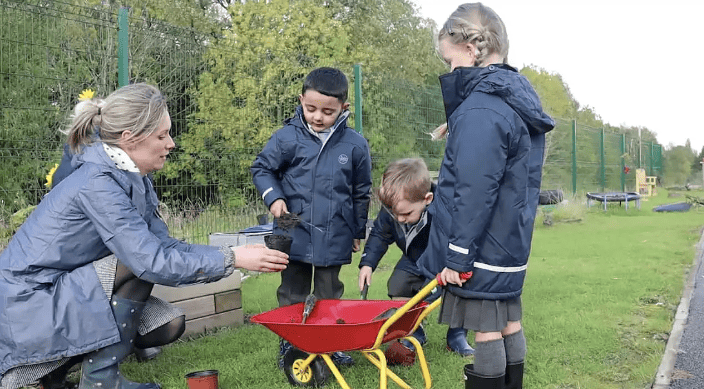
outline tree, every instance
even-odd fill
[[[695,157],[695,153],[689,146],[675,146],[667,149],[664,154],[664,169],[663,180],[666,185],[672,185],[683,186],[689,182],[692,171],[692,161]]]
[[[63,138],[60,132],[66,125],[66,117],[77,101],[77,97],[81,90],[87,87],[103,91],[111,87],[115,77],[110,77],[112,68],[98,57],[107,51],[113,52],[115,40],[111,34],[105,34],[105,29],[110,17],[109,13],[90,7],[82,7],[67,3],[28,1],[3,5],[3,22],[7,25],[0,31],[2,44],[0,66],[8,81],[0,84],[0,97],[2,129],[0,129],[0,162],[3,167],[0,171],[0,212],[11,213],[27,206],[38,203],[47,190],[44,185],[49,169],[60,160]],[[57,16],[70,13],[71,18]]]
[[[702,147],[702,148],[698,155],[697,155],[692,163],[692,171],[695,173],[701,173],[702,171],[702,163],[704,160],[704,147]]]
[[[221,38],[213,42],[203,57],[210,68],[200,75],[197,86],[190,90],[199,108],[189,118],[189,132],[181,136],[180,143],[183,151],[167,171],[167,175],[185,174],[190,180],[187,187],[204,188],[197,193],[187,193],[190,198],[206,196],[207,203],[216,197],[231,205],[239,205],[253,196],[249,167],[254,157],[275,130],[280,127],[283,119],[293,114],[305,75],[314,67],[332,65],[345,68],[347,75],[354,57],[349,54],[350,38],[342,23],[333,19],[330,10],[311,0],[272,0],[235,3],[229,7],[232,24],[231,29],[224,30]]]

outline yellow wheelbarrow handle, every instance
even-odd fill
[[[371,349],[376,349],[380,348],[382,341],[387,330],[392,325],[409,310],[422,300],[436,288],[440,283],[440,274],[424,287],[413,297],[409,300],[401,307],[389,318],[385,322],[380,329],[374,344]],[[441,303],[441,298],[438,299],[425,308],[411,331],[412,334],[427,315]],[[460,273],[461,278],[466,280],[472,277],[472,272]]]

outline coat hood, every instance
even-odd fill
[[[294,116],[284,121],[284,125],[292,125],[303,129],[306,131],[312,131],[308,129],[308,128],[303,111],[303,107],[299,105],[296,109]],[[349,110],[345,109],[346,110],[342,110],[332,127],[333,132],[342,127],[346,127],[347,120],[351,113]]]
[[[525,122],[531,134],[541,134],[546,133],[554,128],[555,124],[554,120],[543,111],[540,100],[529,81],[514,68],[508,65],[496,64],[485,67],[459,67],[450,73],[440,76],[440,82],[444,100],[446,113],[448,118],[471,93],[478,92],[498,96],[512,108]]]
[[[142,194],[145,189],[144,177],[139,173],[135,172],[131,172],[117,168],[105,151],[102,141],[98,139],[82,148],[81,152],[74,155],[71,160],[71,166],[73,170],[77,170],[82,166],[86,164],[92,164],[106,166],[109,173],[124,190],[129,190],[130,186],[136,186]]]
[[[75,170],[86,163],[92,163],[100,165],[114,166],[114,164],[104,151],[101,140],[97,139],[89,145],[83,147],[79,153],[73,155],[71,162],[71,167]]]

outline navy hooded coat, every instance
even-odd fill
[[[254,183],[268,209],[276,199],[284,199],[289,212],[297,214],[302,221],[293,232],[293,240],[289,259],[326,267],[351,263],[353,239],[365,239],[371,186],[371,160],[368,143],[360,134],[346,125],[349,112],[344,110],[334,125],[334,130],[325,143],[308,131],[303,115],[302,107],[298,106],[295,117],[286,120],[284,127],[275,132],[253,163],[251,169]],[[281,233],[276,225],[274,233]]]
[[[72,164],[75,170],[50,191],[16,233],[0,256],[0,376],[12,367],[55,360],[84,353],[119,342],[119,332],[109,304],[109,298],[101,286],[92,262],[112,253],[139,278],[150,282],[172,286],[201,282],[215,281],[225,276],[224,255],[217,247],[186,244],[168,236],[167,227],[157,214],[157,197],[149,179],[138,174],[118,169],[106,154],[100,142],[95,142],[73,157]]]
[[[391,244],[395,243],[403,253],[395,268],[417,276],[424,276],[415,263],[425,250],[427,245],[432,216],[427,213],[425,220],[421,219],[411,230],[408,236],[402,224],[397,221],[386,208],[382,207],[375,220],[364,248],[364,252],[360,260],[359,267],[368,266],[375,270]],[[435,185],[433,184],[430,191],[435,191]]]
[[[445,154],[439,173],[437,191],[428,211],[433,215],[428,247],[417,263],[428,277],[433,277],[445,267],[461,272],[473,271],[473,277],[461,287],[450,285],[449,290],[456,295],[466,298],[496,300],[512,298],[521,295],[530,250],[534,220],[538,204],[546,133],[554,128],[554,121],[543,112],[539,98],[526,78],[509,65],[491,65],[487,67],[458,68],[440,78],[448,125],[448,135]]]

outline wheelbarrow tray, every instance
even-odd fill
[[[253,316],[250,321],[263,325],[299,349],[312,354],[319,354],[368,349],[373,347],[380,330],[387,318],[373,320],[379,315],[392,308],[401,308],[407,301],[373,300],[350,300],[324,299],[318,301],[305,324],[302,325],[303,303],[281,307]],[[427,304],[422,301],[410,309],[388,328],[383,338],[382,343],[408,336]]]

